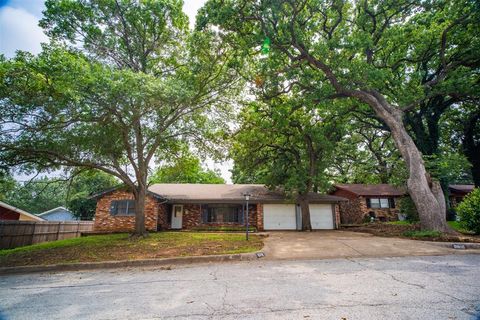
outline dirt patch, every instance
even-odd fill
[[[385,237],[398,237],[426,241],[455,242],[469,242],[480,243],[480,236],[469,235],[465,235],[457,232],[453,234],[442,234],[439,236],[424,236],[420,237],[410,236],[405,236],[406,232],[420,231],[421,229],[419,224],[398,225],[386,223],[370,223],[356,226],[342,227],[341,229],[348,231],[368,233],[378,236]]]

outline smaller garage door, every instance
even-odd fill
[[[332,205],[328,204],[310,204],[310,213],[312,229],[334,229],[334,224],[332,212]]]
[[[264,230],[296,230],[296,220],[295,205],[291,204],[264,204]]]

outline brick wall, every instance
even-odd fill
[[[97,200],[97,204],[94,225],[94,231],[112,231],[117,232],[124,231],[128,232],[134,230],[135,220],[135,216],[112,216],[110,213],[111,202],[114,200],[134,200],[133,193],[118,190],[108,194]],[[171,205],[159,203],[155,198],[147,195],[145,206],[145,221],[146,229],[150,231],[163,230],[171,229],[171,225],[169,222],[169,215],[171,215]],[[202,223],[201,205],[197,204],[179,204],[183,206],[182,229],[190,229],[202,226],[227,226],[235,225],[240,226],[245,224],[235,223],[224,223],[220,224],[216,223]],[[255,227],[259,230],[263,230],[263,204],[254,204],[249,206],[249,222],[250,226]]]
[[[340,208],[339,204],[333,204],[334,214],[335,216],[334,225],[335,223],[334,228],[337,229],[338,229],[340,224],[341,219],[340,212]]]
[[[133,200],[134,198],[132,193],[125,191],[118,190],[104,196],[97,201],[96,214],[95,212],[94,231],[116,231],[114,232],[124,231],[128,232],[134,230],[135,226],[135,216],[112,216],[110,213],[110,209],[111,201],[116,200]],[[159,212],[164,212],[165,210],[163,205],[159,205],[158,201],[154,198],[147,195],[145,203],[145,226],[148,231],[153,231],[157,230],[157,217]],[[161,222],[166,228],[166,217]]]
[[[398,215],[399,211],[398,204],[398,200],[401,198],[394,198],[395,204],[395,208],[381,209],[367,208],[366,197],[360,196],[346,202],[341,203],[339,207],[340,213],[340,220],[342,224],[358,224],[364,222],[364,217],[369,215],[370,212],[373,212],[378,220],[393,221],[398,220]]]
[[[201,206],[196,204],[184,204],[183,206],[182,229],[191,229],[196,227],[209,226],[241,226],[245,224],[241,223],[203,223],[202,221]],[[263,230],[263,205],[261,204],[253,205],[249,205],[249,225],[255,227],[259,230]]]
[[[263,204],[257,204],[256,207],[256,214],[255,219],[256,217],[256,222],[255,226],[256,226],[258,231],[264,231],[264,227],[263,222],[264,221],[263,216]]]

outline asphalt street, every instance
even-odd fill
[[[0,319],[7,319],[349,319],[480,319],[480,255],[448,255],[444,256],[381,258],[353,258],[328,260],[274,261],[261,261],[195,265],[165,269],[131,269],[0,276]]]

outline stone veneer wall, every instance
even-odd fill
[[[398,220],[399,208],[398,209],[399,201],[399,197],[394,198],[395,204],[395,208],[382,209],[378,208],[367,208],[366,197],[360,196],[354,199],[350,199],[348,202],[344,202],[340,204],[340,220],[342,224],[358,224],[364,222],[364,217],[369,215],[370,212],[374,212],[377,220],[382,219],[386,221],[394,221]]]
[[[110,213],[110,209],[111,201],[116,200],[134,200],[133,193],[119,190],[108,194],[99,199],[97,202],[94,225],[94,231],[112,231],[117,232],[124,231],[128,232],[134,230],[135,226],[135,216],[112,216]],[[148,231],[157,231],[157,219],[159,211],[164,213],[164,209],[160,209],[164,205],[159,205],[157,200],[151,196],[147,196],[145,202],[145,226]],[[166,220],[166,216],[162,222],[165,226]]]

